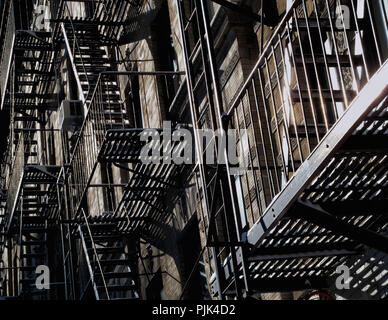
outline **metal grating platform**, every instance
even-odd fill
[[[141,162],[141,151],[147,142],[141,140],[141,134],[148,130],[146,129],[121,129],[119,130],[108,130],[102,145],[98,158],[100,162],[111,163],[135,164],[134,169],[126,168],[132,175],[129,182],[125,188],[121,201],[114,215],[117,217],[127,217],[127,222],[120,223],[120,229],[123,233],[139,231],[143,233],[155,236],[161,232],[161,224],[169,217],[169,212],[164,200],[168,195],[170,191],[175,190],[172,194],[176,193],[176,189],[183,188],[179,185],[179,181],[183,181],[182,176],[192,166],[178,166],[174,164],[145,164]],[[160,133],[163,129],[147,129],[154,133]],[[159,149],[161,154],[163,143],[161,137]],[[171,151],[175,145],[170,146]]]
[[[58,176],[62,167],[52,166],[26,165],[24,168],[19,189],[16,197],[14,206],[7,223],[11,232],[19,230],[18,224],[21,216],[24,217],[21,219],[30,218],[43,218],[53,221],[59,217],[57,217],[58,211],[58,195],[57,190]]]
[[[30,51],[34,52],[47,51],[52,51],[53,49],[52,45],[49,41],[51,36],[50,32],[37,31],[21,30],[17,30],[15,39],[14,50],[19,51]]]
[[[108,130],[106,134],[98,156],[98,161],[101,162],[111,163],[115,162],[120,163],[136,163],[140,162],[141,149],[146,145],[146,142],[140,140],[141,135],[146,129],[111,129],[113,130]],[[161,129],[152,129],[152,131],[157,132],[161,132]]]
[[[270,226],[268,233],[258,244],[256,248],[250,247],[248,257],[250,276],[249,281],[251,290],[270,291],[294,290],[327,287],[331,276],[335,274],[336,268],[344,263],[352,256],[363,255],[365,246],[388,253],[388,238],[384,236],[388,226],[388,152],[386,143],[388,134],[388,96],[376,106],[331,157],[327,164],[301,194],[297,202],[293,204],[279,221]],[[231,275],[230,257],[225,257],[224,266],[225,276]],[[231,282],[223,292],[228,296],[228,289],[232,284],[232,279],[225,279]]]

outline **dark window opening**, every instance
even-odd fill
[[[182,274],[183,284],[187,283],[183,296],[185,300],[206,300],[210,299],[206,278],[205,265],[201,256],[199,263],[196,264],[198,258],[202,251],[198,222],[196,216],[188,225],[183,232],[180,247],[183,265],[182,267],[183,271]],[[191,278],[189,278],[191,273]]]
[[[144,128],[143,111],[142,104],[139,91],[140,91],[139,81],[139,77],[140,76],[136,75],[129,76],[127,86],[125,91],[126,93],[126,106],[130,119],[129,119],[131,127],[136,128]]]
[[[48,141],[48,159],[49,165],[54,165],[56,164],[56,160],[55,149],[56,151],[55,144],[54,131],[53,131],[49,134]]]
[[[178,60],[174,46],[173,37],[167,2],[165,1],[152,25],[152,39],[154,39],[155,50],[154,51],[156,59],[155,63],[156,65],[156,69],[162,71],[178,71]],[[165,104],[165,110],[168,110],[168,106],[170,106],[179,88],[179,76],[169,76],[163,77],[163,76],[158,79],[160,84],[162,100]]]
[[[104,203],[105,209],[106,207],[109,212],[113,212],[116,206],[115,201],[115,193],[114,186],[110,187],[110,184],[113,184],[113,174],[112,167],[110,166],[102,166],[101,169],[101,177],[102,183],[107,185],[108,186],[103,188],[104,192]]]
[[[164,292],[162,277],[161,270],[159,270],[152,279],[148,286],[147,285],[146,292],[147,300],[151,300],[156,301],[166,300]]]

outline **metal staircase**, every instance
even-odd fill
[[[11,119],[10,148],[15,153],[11,155],[13,161],[10,170],[10,175],[7,187],[9,192],[6,201],[5,216],[1,219],[2,227],[2,236],[17,244],[17,261],[12,261],[11,266],[7,260],[8,282],[12,278],[17,279],[14,284],[15,292],[10,293],[24,299],[40,300],[49,298],[50,292],[38,290],[35,284],[37,275],[36,268],[42,265],[48,266],[48,234],[53,228],[53,222],[58,218],[57,187],[57,167],[36,165],[43,159],[38,159],[38,133],[45,132],[45,112],[57,109],[57,101],[52,89],[55,65],[54,61],[55,49],[52,43],[50,32],[29,30],[30,26],[28,15],[25,21],[16,20],[12,0],[8,17],[8,27],[7,31],[12,39],[7,39],[8,50],[3,50],[2,54],[9,56],[2,61],[3,72],[7,68],[7,78],[4,73],[5,82],[2,88],[2,107],[10,112]],[[17,10],[21,10],[24,2],[20,1],[18,5]],[[9,258],[12,253],[8,252]]]
[[[114,45],[120,25],[111,21],[101,19],[106,13],[97,11],[99,18],[78,20],[68,17],[60,21],[60,33],[56,38],[65,43],[66,49],[78,87],[78,97],[83,103],[85,118],[84,122],[78,133],[76,145],[72,151],[71,162],[71,171],[65,171],[66,178],[73,187],[69,191],[72,211],[68,211],[66,224],[69,225],[62,237],[66,246],[64,252],[65,282],[78,275],[71,275],[72,239],[80,239],[83,254],[88,266],[88,283],[83,283],[86,274],[79,270],[80,277],[81,299],[111,300],[116,299],[139,299],[137,267],[139,234],[131,226],[130,219],[121,216],[123,207],[128,202],[135,204],[125,196],[114,213],[100,216],[96,212],[86,217],[83,208],[83,201],[89,189],[94,187],[91,182],[97,167],[101,164],[105,166],[115,163],[130,163],[138,161],[139,141],[133,147],[131,139],[125,138],[132,135],[126,106],[121,99],[119,83],[120,77],[128,82],[134,77],[156,79],[171,76],[176,76],[177,72],[116,72],[117,63],[112,62],[103,46]],[[123,5],[128,6],[128,2],[108,1],[104,4],[123,10]],[[67,298],[77,298],[76,290],[68,290]],[[145,177],[139,177],[143,183]],[[167,188],[159,187],[162,191]],[[136,201],[143,201],[140,197]],[[74,228],[74,222],[78,227]]]
[[[139,292],[137,270],[138,253],[136,241],[128,241],[122,236],[117,227],[117,222],[115,223],[110,214],[106,214],[99,217],[87,219],[85,223],[79,225],[78,231],[88,266],[88,270],[90,275],[90,283],[93,288],[96,300],[131,300],[139,298]]]
[[[63,38],[66,44],[67,52],[70,58],[78,86],[79,90],[80,100],[84,102],[85,113],[89,105],[96,90],[100,74],[106,72],[114,71],[115,66],[111,64],[111,60],[109,59],[99,36],[97,26],[79,27],[71,23],[61,24]],[[107,125],[123,127],[128,119],[120,94],[119,87],[116,80],[112,80],[104,82],[104,86],[99,93],[101,101],[104,107],[104,115]]]
[[[325,1],[319,5],[313,0],[310,6],[304,1],[295,1],[272,35],[250,75],[226,112],[233,128],[250,130],[246,152],[249,165],[245,173],[240,177],[246,194],[240,201],[250,229],[240,233],[245,242],[245,257],[237,254],[237,268],[232,253],[228,255],[218,273],[214,271],[212,288],[214,295],[221,293],[230,298],[240,297],[235,287],[236,277],[246,281],[247,294],[324,288],[333,287],[337,267],[365,254],[371,248],[386,254],[387,243],[386,230],[388,225],[384,208],[386,204],[387,149],[385,145],[387,129],[387,58],[382,49],[385,45],[376,28],[377,17],[372,14],[372,2],[367,0],[361,10],[353,0],[349,5],[351,18],[349,26],[338,28],[339,22],[346,26],[343,16],[327,17],[342,1]],[[193,68],[189,61],[188,70]]]
[[[19,245],[18,254],[19,262],[17,266],[20,273],[20,288],[19,297],[27,300],[32,299],[36,300],[49,299],[50,290],[39,290],[36,285],[37,266],[49,266],[48,236],[51,231],[55,230],[58,217],[57,186],[58,181],[57,176],[60,168],[54,167],[30,165],[24,166],[19,189],[13,205],[13,209],[10,213],[10,218],[7,222],[7,230],[8,234],[16,236]]]
[[[243,257],[241,237],[234,191],[231,187],[232,182],[231,169],[226,150],[218,149],[215,142],[213,150],[203,146],[200,137],[196,135],[196,150],[203,160],[199,163],[200,183],[203,189],[204,207],[204,219],[206,230],[206,245],[212,249],[210,255],[217,283],[214,295],[220,299],[224,298],[224,291],[233,286],[238,298],[242,297],[247,288],[245,283],[239,279],[238,275],[234,275],[227,288],[223,288],[224,276],[220,271],[225,259],[230,259],[234,269],[237,269],[237,256]],[[187,78],[187,86],[191,116],[194,129],[209,129],[215,132],[220,129],[226,134],[230,124],[224,108],[218,76],[215,67],[215,57],[213,39],[209,32],[210,26],[204,18],[207,12],[202,1],[184,1],[178,0],[177,5],[179,13],[181,34],[183,44]],[[208,164],[205,159],[206,154],[214,153],[217,159],[215,164]],[[226,160],[226,164],[222,164],[217,161],[223,156]]]
[[[31,210],[31,206],[28,206],[27,212],[21,217],[20,228],[20,276],[20,290],[19,297],[25,300],[49,300],[49,291],[38,289],[36,285],[37,270],[38,266],[48,266],[48,223],[47,219],[41,217]]]

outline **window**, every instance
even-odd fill
[[[210,299],[206,278],[205,267],[204,261],[201,258],[198,264],[196,264],[198,258],[202,251],[198,223],[195,215],[183,232],[180,242],[180,246],[183,269],[182,276],[183,274],[183,284],[188,281],[184,294],[184,300],[206,300]],[[189,278],[191,273],[191,278]]]
[[[55,150],[58,149],[58,145],[56,149],[55,144],[55,142],[54,131],[52,131],[49,133],[48,142],[48,161],[49,165],[56,165],[56,159]]]
[[[171,26],[167,2],[165,2],[162,6],[152,26],[152,39],[154,39],[155,47],[154,53],[156,69],[162,71],[178,71],[178,60],[174,45],[174,41]],[[162,88],[161,93],[162,98],[165,105],[169,106],[172,102],[179,87],[179,76],[174,77],[168,76],[164,80],[162,76],[159,80],[163,82],[160,87]]]
[[[128,111],[130,126],[134,128],[144,128],[145,126],[143,115],[143,105],[140,96],[139,75],[132,75],[128,77],[128,81],[125,92],[126,92],[126,107]],[[137,72],[137,69],[132,70]]]

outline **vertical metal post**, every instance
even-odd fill
[[[208,9],[204,1],[196,0],[197,4],[200,4],[203,20],[204,29],[205,31],[210,69],[213,82],[213,87],[215,100],[216,110],[218,116],[219,126],[220,130],[224,128],[223,119],[222,115],[224,110],[223,111],[223,107],[221,91],[219,83],[218,74],[216,68],[214,48],[214,42],[213,38],[210,24],[209,19]],[[241,243],[241,231],[239,227],[239,223],[236,206],[234,194],[234,188],[233,184],[231,180],[231,173],[229,163],[228,155],[226,149],[223,149],[224,155],[226,172],[230,190],[231,202],[236,231],[237,241]],[[245,264],[244,255],[242,251],[242,266],[244,277],[245,292],[248,292],[249,288],[248,287],[247,274]],[[235,260],[235,257],[233,257],[235,254],[235,248],[232,248],[232,256],[233,260]],[[221,130],[223,136],[226,134],[224,130]],[[238,290],[238,285],[236,280],[236,289]],[[235,267],[235,272],[238,272],[238,268]],[[239,293],[237,292],[237,296]]]
[[[192,78],[189,59],[188,49],[186,43],[186,39],[183,22],[182,11],[180,0],[176,0],[176,5],[178,14],[181,39],[186,75],[186,79],[189,101],[191,115],[195,138],[195,146],[198,156],[202,154],[201,149],[201,145],[200,138],[198,134],[197,125],[198,121],[195,108],[195,101],[193,92],[192,88],[193,88]],[[221,301],[223,298],[221,287],[219,269],[216,250],[213,246],[211,249],[212,253],[212,258],[214,266],[216,278],[217,292],[218,297]],[[208,201],[207,196],[205,191],[204,195],[205,207],[207,222],[209,225],[210,212],[208,206]],[[202,165],[200,163],[198,164],[201,181],[205,181],[205,173]],[[203,188],[206,186],[202,186]]]

